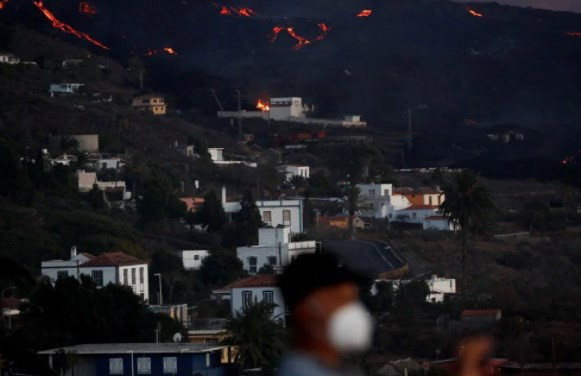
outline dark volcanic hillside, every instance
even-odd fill
[[[425,149],[417,151],[422,164],[448,163],[477,156],[481,140],[486,131],[472,129],[492,126],[516,125],[535,129],[534,138],[544,140],[543,149],[533,145],[513,157],[517,159],[533,150],[537,153],[528,157],[550,158],[555,162],[578,149],[581,94],[576,85],[580,80],[581,37],[574,33],[581,32],[581,15],[484,4],[470,5],[441,1],[399,0],[367,1],[353,0],[337,1],[321,0],[314,2],[304,0],[280,1],[253,0],[230,2],[157,0],[145,1],[89,1],[98,10],[95,15],[80,14],[78,0],[47,1],[43,4],[61,19],[112,48],[106,51],[53,28],[35,5],[27,1],[11,0],[0,13],[0,22],[12,25],[25,25],[92,48],[97,52],[125,61],[132,56],[142,57],[147,67],[146,85],[171,95],[181,110],[195,109],[208,115],[214,114],[217,106],[208,93],[209,88],[216,89],[226,108],[235,107],[234,88],[242,89],[246,107],[250,109],[259,97],[298,95],[317,105],[321,116],[339,116],[349,113],[360,113],[375,127],[381,130],[400,131],[405,129],[405,110],[409,105],[424,104],[429,108],[416,115],[415,128]],[[274,26],[293,27],[296,33],[314,42],[298,50],[291,49],[297,42],[284,29],[273,44],[268,37]],[[219,14],[223,7],[249,7],[257,13],[251,17]],[[7,37],[0,47],[10,49],[18,42]],[[369,17],[355,17],[363,9],[373,10]],[[163,53],[163,47],[173,47],[178,55]],[[468,13],[468,6],[483,15],[479,18]],[[321,31],[320,22],[331,28],[325,36]],[[454,150],[453,156],[445,157],[445,152]],[[154,49],[154,56],[144,56]]]

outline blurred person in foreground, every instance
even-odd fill
[[[335,257],[327,253],[301,255],[287,267],[279,279],[279,283],[287,308],[291,314],[291,325],[294,343],[291,351],[283,360],[277,372],[277,376],[334,376],[361,375],[359,371],[346,367],[342,362],[343,356],[363,353],[371,347],[373,334],[373,319],[359,299],[359,290],[358,283],[363,277],[340,265]],[[483,361],[491,350],[491,339],[483,337],[463,341],[460,347],[456,376],[485,376],[485,364]]]

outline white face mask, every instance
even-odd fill
[[[344,354],[349,354],[362,352],[366,350],[371,346],[373,330],[373,321],[371,315],[363,305],[359,302],[353,302],[340,308],[332,315],[327,328],[327,337],[330,343],[340,352]]]

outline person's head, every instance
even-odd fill
[[[371,316],[359,300],[357,281],[359,277],[344,267],[338,265],[338,260],[329,253],[318,253],[317,254],[301,255],[286,268],[279,282],[285,302],[292,315],[292,323],[301,341],[307,341],[316,342],[329,347],[341,354],[355,353],[366,350],[371,344],[373,326]]]

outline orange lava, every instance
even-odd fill
[[[294,50],[298,50],[305,46],[314,42],[322,40],[326,38],[327,34],[331,29],[327,24],[320,22],[318,26],[321,32],[314,40],[310,40],[302,36],[296,32],[294,27],[290,26],[286,27],[278,26],[273,27],[272,31],[269,35],[268,38],[271,43],[273,43],[277,40],[278,36],[282,31],[285,31],[298,42],[291,48]]]
[[[164,47],[163,50],[167,53],[173,55],[177,55],[177,53],[173,48],[169,47]]]
[[[329,28],[325,23],[319,23],[318,26],[321,30],[321,34],[314,40],[318,41],[322,40],[326,38],[327,34],[330,30],[330,26]]]
[[[271,33],[269,36],[269,38],[270,42],[274,43],[276,40],[280,32],[281,32],[286,29],[285,28],[281,26],[274,26]]]
[[[79,3],[79,12],[82,14],[91,16],[96,14],[97,13],[97,9],[86,1],[83,1]]]
[[[213,5],[220,8],[220,15],[226,16],[230,16],[251,17],[258,15],[253,9],[246,7],[240,7],[230,6],[230,7],[213,2]]]
[[[237,8],[239,9],[233,8],[234,11],[238,13],[237,14],[241,16],[248,17],[256,16],[256,13],[250,8]]]
[[[297,41],[296,45],[291,48],[294,50],[298,50],[305,46],[306,45],[312,43],[311,41],[299,35],[295,32],[294,27],[287,27],[286,29],[289,35]]]
[[[260,98],[257,103],[256,108],[263,112],[268,112],[270,109],[269,103],[267,102],[263,102]]]
[[[358,15],[357,13],[357,17],[361,18],[365,17],[369,17],[372,13],[372,10],[368,9],[363,9]]]
[[[231,15],[231,11],[225,6],[222,6],[220,12],[221,15]]]
[[[469,14],[475,17],[483,17],[483,14],[480,13],[472,9],[468,8],[467,9]]]
[[[52,12],[45,8],[42,0],[33,1],[34,5],[43,13],[48,20],[52,22],[52,26],[66,33],[72,34],[81,39],[84,39],[103,49],[109,50],[110,48],[106,46],[100,42],[94,39],[89,35],[85,33],[78,31],[69,25],[57,19]]]
[[[0,10],[2,10],[9,1],[10,0],[0,0]]]

